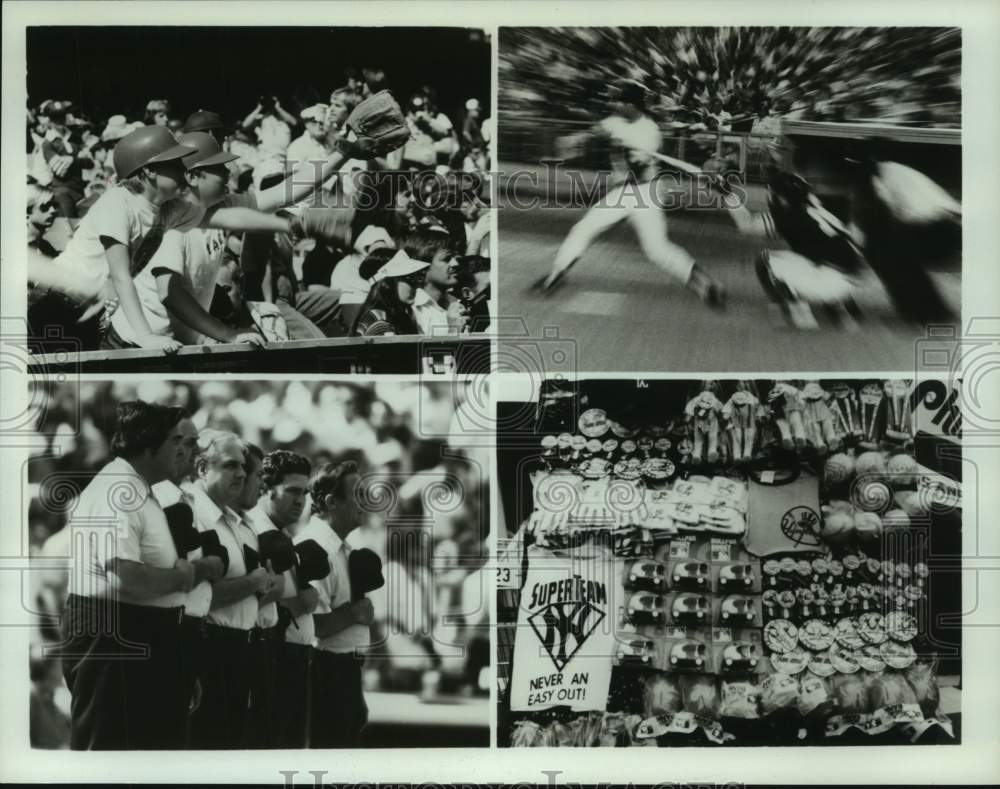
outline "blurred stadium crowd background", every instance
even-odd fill
[[[608,87],[624,78],[636,80],[649,90],[648,109],[678,129],[752,131],[772,116],[815,121],[864,122],[960,127],[961,123],[961,30],[893,27],[868,28],[621,28],[502,29],[500,55],[500,103],[505,133],[508,122],[532,116],[592,123],[607,115]]]
[[[23,604],[38,615],[32,650],[32,744],[41,747],[67,747],[69,696],[57,661],[43,658],[43,648],[60,640],[59,621],[72,559],[66,524],[76,495],[108,460],[118,401],[137,399],[188,408],[199,427],[232,431],[266,451],[282,448],[306,455],[316,467],[326,462],[356,461],[362,474],[368,518],[349,538],[355,547],[369,547],[382,557],[387,585],[370,595],[376,611],[372,655],[366,664],[365,691],[408,693],[427,700],[488,695],[489,638],[485,567],[488,549],[488,451],[481,435],[482,394],[474,383],[452,384],[382,383],[367,385],[321,382],[198,381],[186,382],[151,380],[139,382],[107,382],[37,387],[31,395],[40,417],[28,471],[29,551],[43,569],[33,571]]]

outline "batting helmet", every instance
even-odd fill
[[[189,116],[183,126],[183,132],[188,133],[188,132],[199,131],[209,132],[216,129],[222,129],[224,126],[221,116],[214,112],[207,110],[200,109]]]
[[[165,127],[155,126],[143,126],[122,137],[114,148],[113,161],[117,177],[121,180],[128,178],[147,165],[178,159],[193,152],[193,148],[178,144],[174,137]]]
[[[218,142],[209,134],[205,132],[190,132],[180,136],[177,141],[188,149],[183,158],[184,167],[189,171],[198,168],[221,164],[236,160],[238,156],[224,152]]]

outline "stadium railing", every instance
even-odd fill
[[[184,346],[176,354],[166,355],[157,350],[143,349],[76,351],[75,340],[49,337],[32,344],[39,352],[31,354],[28,360],[28,374],[64,375],[78,373],[166,373],[183,372],[206,373],[225,372],[248,373],[323,373],[480,374],[489,372],[490,356],[490,338],[486,335],[464,335],[460,336],[436,336],[348,338],[329,338],[321,340],[297,340],[269,343],[266,348],[256,348],[247,343],[194,346]]]

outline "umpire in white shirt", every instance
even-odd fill
[[[185,596],[200,579],[198,568],[177,553],[164,513],[151,492],[151,486],[173,475],[182,457],[182,437],[177,425],[186,414],[182,410],[135,400],[118,405],[117,427],[110,446],[116,458],[103,467],[83,491],[68,524],[75,558],[63,620],[64,641],[60,648],[65,679],[71,695],[71,749],[145,749],[182,747],[183,723],[175,713],[180,695],[179,630]]]
[[[277,602],[284,593],[285,578],[282,573],[273,571],[271,556],[266,556],[259,536],[260,526],[251,515],[257,505],[261,492],[261,477],[264,454],[260,448],[250,443],[244,443],[247,475],[236,508],[243,521],[253,532],[257,541],[258,561],[269,573],[267,592],[258,596],[258,611],[256,623],[259,636],[250,646],[248,656],[250,699],[244,727],[244,747],[254,749],[273,747],[274,695],[274,662],[281,636]],[[277,561],[285,560],[282,567],[293,555],[290,539],[283,555],[273,557]]]
[[[210,566],[210,572],[186,595],[180,637],[181,681],[182,692],[180,713],[184,723],[184,745],[190,745],[190,711],[199,704],[200,686],[197,681],[202,669],[205,637],[204,627],[212,596],[212,583],[222,577],[228,566],[228,552],[221,546],[216,532],[199,532],[194,524],[194,497],[190,491],[198,448],[198,431],[191,418],[185,415],[177,425],[181,434],[183,456],[171,477],[153,486],[153,492],[165,512],[177,552],[197,566],[204,563]]]
[[[242,748],[244,725],[249,705],[250,680],[247,662],[251,645],[262,636],[257,626],[258,596],[268,593],[270,579],[268,571],[257,563],[256,536],[234,510],[242,493],[247,475],[244,445],[234,433],[206,430],[199,438],[200,453],[196,462],[197,480],[192,487],[195,521],[199,531],[215,531],[230,560],[224,577],[215,583],[204,629],[206,639],[203,669],[199,681],[201,692],[200,704],[192,715],[191,746],[198,749]]]
[[[352,602],[348,560],[351,549],[345,539],[359,524],[362,512],[357,500],[359,474],[354,462],[325,464],[314,476],[310,485],[314,514],[299,536],[304,539],[313,539],[327,552],[330,570],[326,577],[312,582],[319,595],[319,603],[313,616],[317,645],[312,674],[312,706],[309,738],[311,748],[336,748],[357,746],[368,715],[362,688],[362,670],[364,654],[370,643],[370,627],[374,618],[373,604],[367,598]]]
[[[305,541],[296,536],[296,528],[305,510],[312,467],[308,459],[296,453],[278,449],[264,456],[260,475],[261,493],[257,506],[245,516],[257,535],[262,556],[272,554],[273,569],[282,569],[284,577],[282,597],[275,611],[277,635],[270,640],[273,698],[270,727],[270,747],[294,749],[306,747],[310,704],[309,677],[315,638],[312,617],[318,602],[318,592],[307,581],[312,577],[321,577],[330,571],[326,554],[315,541]],[[290,560],[294,565],[284,569]],[[302,545],[311,542],[308,550]]]

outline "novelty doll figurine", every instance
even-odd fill
[[[687,403],[685,411],[692,428],[692,462],[713,464],[719,461],[719,418],[724,406],[716,395],[717,385],[713,382],[705,382],[701,392]]]
[[[753,390],[753,384],[745,379],[737,382],[737,388],[723,408],[722,412],[726,422],[732,448],[731,457],[734,463],[739,464],[748,462],[752,459],[756,437],[756,422],[759,405],[759,400]]]
[[[833,415],[827,404],[829,396],[822,388],[818,381],[809,381],[803,388],[802,393],[804,401],[803,419],[807,438],[812,444],[818,454],[825,454],[830,451],[835,451],[841,447],[841,441],[835,433]]]
[[[776,381],[768,395],[767,402],[771,418],[779,434],[782,445],[786,450],[803,449],[806,443],[805,430],[803,422],[802,412],[804,405],[801,393],[796,387],[786,382]]]

